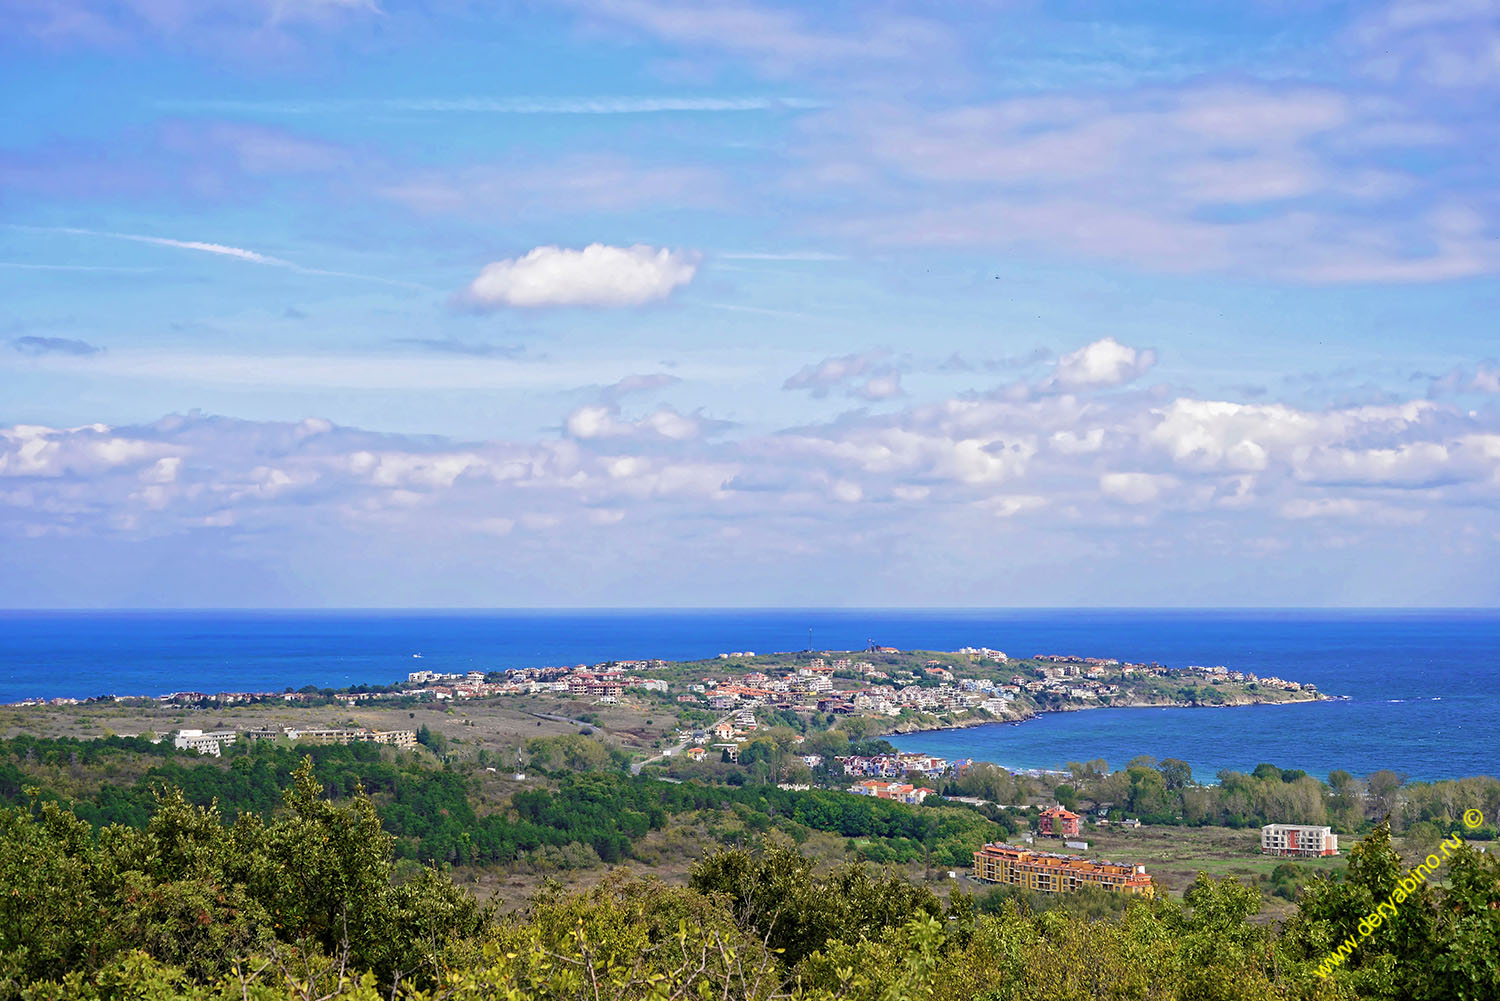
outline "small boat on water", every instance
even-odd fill
[[[423,655],[419,652],[411,654],[414,659],[422,659]]]

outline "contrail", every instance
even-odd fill
[[[424,291],[436,291],[430,287],[417,283],[355,273],[306,267],[285,259],[230,245],[203,241],[180,240],[168,238],[71,227],[52,227],[5,224],[11,229],[120,240],[218,255],[261,265],[283,268],[300,274],[344,278]]]

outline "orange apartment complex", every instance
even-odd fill
[[[1042,812],[1039,819],[1040,834],[1061,837],[1077,837],[1080,832],[1080,816],[1060,806],[1055,806]]]
[[[1337,837],[1328,826],[1280,824],[1270,824],[1262,828],[1261,850],[1263,854],[1293,857],[1313,857],[1334,856],[1339,854]]]
[[[1154,895],[1154,884],[1142,865],[1132,865],[1036,851],[1003,843],[989,843],[974,854],[974,878],[981,881],[1014,885],[1037,891],[1050,893],[1071,892],[1086,886],[1096,886],[1106,890],[1150,897]]]

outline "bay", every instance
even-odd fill
[[[0,703],[40,697],[263,690],[390,683],[412,670],[488,670],[646,658],[693,659],[735,650],[780,651],[816,649],[862,649],[869,643],[935,651],[986,645],[1017,656],[1056,653],[1161,662],[1169,666],[1218,665],[1312,683],[1349,701],[1223,709],[1120,709],[1046,715],[1027,722],[896,737],[897,746],[1036,769],[1102,757],[1117,768],[1139,754],[1186,759],[1201,780],[1224,768],[1249,769],[1262,760],[1324,776],[1337,767],[1359,774],[1386,767],[1419,779],[1500,772],[1500,614],[1492,610],[1043,610],[723,609],[719,610],[407,611],[0,612]]]

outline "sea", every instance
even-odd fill
[[[1386,768],[1418,780],[1500,773],[1500,611],[1240,610],[775,610],[0,612],[0,704],[35,698],[162,694],[177,691],[263,691],[395,682],[412,670],[462,671],[587,664],[613,659],[696,659],[733,651],[863,650],[869,643],[932,651],[984,645],[1012,655],[1071,654],[1186,666],[1218,666],[1312,683],[1337,701],[1228,708],[1109,709],[1045,714],[1035,720],[911,734],[891,739],[898,748],[994,762],[1015,769],[1046,769],[1098,758],[1120,768],[1139,755],[1186,760],[1202,782],[1224,769],[1249,771],[1262,761],[1324,777],[1338,768],[1360,776]]]

